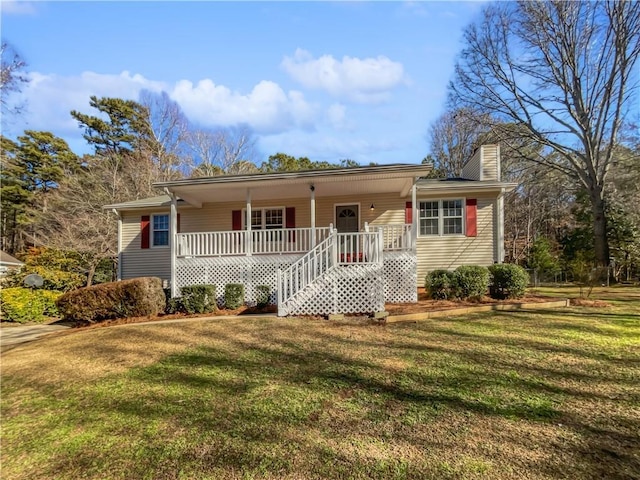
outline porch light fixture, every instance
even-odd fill
[[[375,205],[372,203],[370,207],[370,210],[373,211],[375,210]]]

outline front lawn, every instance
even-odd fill
[[[491,313],[388,326],[341,324],[310,320],[255,318],[200,320],[158,325],[131,325],[76,331],[16,348],[2,355],[2,479],[236,479],[253,478],[284,479],[330,478],[377,479],[431,478],[544,479],[640,478],[640,288],[621,288],[595,292],[612,305],[604,308],[576,307],[552,310]]]

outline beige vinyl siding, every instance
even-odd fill
[[[493,263],[495,252],[495,237],[493,226],[495,199],[491,197],[478,198],[478,237],[450,236],[418,237],[417,244],[418,270],[418,283],[422,284],[427,271],[437,268],[453,269],[462,264],[472,264],[489,265]],[[153,247],[141,250],[140,223],[141,216],[157,213],[169,213],[168,210],[155,209],[141,212],[122,212],[122,275],[123,279],[141,276],[157,276],[168,281],[170,277],[170,249],[166,247]],[[360,229],[364,228],[365,221],[372,225],[403,224],[405,220],[405,206],[410,197],[400,198],[398,194],[323,197],[316,199],[316,225],[323,228],[335,222],[335,205],[360,204]],[[180,232],[232,231],[232,211],[246,208],[246,202],[230,202],[217,204],[205,204],[202,208],[180,207]],[[296,211],[296,227],[310,227],[310,198],[297,199],[256,201],[252,202],[252,209],[271,207],[294,207]],[[461,197],[434,197],[422,196],[418,201]],[[374,211],[369,210],[372,203],[375,207]]]
[[[405,215],[405,202],[410,199],[400,198],[398,194],[382,194],[384,195],[342,196],[316,198],[316,227],[328,227],[331,223],[335,224],[335,205],[340,204],[360,204],[360,229],[364,228],[364,221],[373,224],[399,224],[404,223]],[[181,221],[181,233],[216,231],[232,231],[232,211],[246,209],[246,202],[229,202],[227,203],[205,204],[201,208],[180,209]],[[296,227],[303,228],[309,228],[311,223],[310,206],[310,198],[297,198],[299,199],[252,201],[253,210],[271,207],[295,208],[296,222]],[[369,209],[372,203],[376,206],[373,212]]]
[[[481,170],[481,155],[482,147],[475,150],[473,157],[467,161],[467,163],[463,166],[462,173],[462,177],[471,180],[480,180]]]
[[[462,172],[462,177],[471,180],[499,180],[499,145],[483,145],[477,149],[472,157],[464,166]]]
[[[364,223],[366,222],[372,225],[393,224],[403,224],[405,219],[405,203],[408,199],[400,198],[398,194],[380,194],[376,195],[371,195],[322,197],[316,200],[316,226],[327,226],[336,223],[335,216],[335,211],[336,205],[360,204],[359,225],[361,231],[364,227]],[[371,211],[371,204],[375,205],[375,209]]]
[[[170,277],[170,247],[151,247],[147,249],[141,249],[140,216],[158,213],[169,213],[168,209],[152,209],[138,212],[122,212],[122,279],[143,276],[158,276],[167,281]],[[400,198],[398,194],[383,194],[385,195],[321,197],[316,199],[316,227],[326,227],[335,222],[335,204],[360,204],[360,229],[364,229],[364,223],[377,224],[404,224],[406,199]],[[185,233],[232,230],[232,211],[246,209],[246,202],[225,202],[227,203],[204,204],[202,208],[185,207],[179,208],[180,220],[180,232]],[[295,207],[296,227],[310,227],[310,198],[281,200],[260,200],[252,202],[252,209],[272,207]],[[369,209],[372,203],[376,206],[373,212]]]
[[[144,276],[156,276],[168,281],[170,280],[170,249],[168,246],[156,247],[151,247],[147,249],[141,249],[141,227],[140,229],[141,216],[146,215],[151,215],[155,213],[168,214],[169,210],[162,210],[157,209],[141,212],[122,212],[122,250],[121,254],[122,270],[122,279],[126,279]]]
[[[461,265],[481,265],[488,266],[494,263],[494,240],[493,221],[496,202],[494,198],[477,198],[478,202],[477,217],[477,237],[470,237],[453,235],[433,236],[418,236],[416,246],[418,261],[418,285],[423,286],[425,275],[430,271],[436,269],[443,269],[452,270]],[[420,197],[418,201],[440,200],[455,197]]]
[[[485,145],[481,147],[482,155],[482,160],[481,164],[482,172],[481,180],[499,180],[498,169],[499,145]]]
[[[217,231],[231,231],[233,226],[232,223],[232,211],[246,209],[246,202],[227,202],[223,203],[206,203],[200,208],[180,209],[181,219],[181,233],[187,233]],[[309,199],[296,199],[278,200],[252,201],[252,209],[256,210],[270,207],[295,208],[296,222],[296,227],[308,227],[310,220],[310,208]]]

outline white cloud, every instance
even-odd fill
[[[217,85],[210,79],[201,80],[195,85],[187,80],[182,80],[173,85],[147,79],[141,75],[125,71],[120,74],[104,74],[85,72],[78,76],[47,75],[35,72],[30,74],[30,82],[25,86],[22,96],[27,102],[27,112],[22,120],[27,123],[24,128],[53,131],[59,135],[79,132],[77,123],[70,115],[71,110],[90,112],[89,97],[93,95],[100,97],[114,97],[137,100],[141,90],[165,91],[180,104],[188,118],[204,126],[229,126],[243,124],[250,126],[258,133],[277,133],[292,128],[313,129],[317,108],[306,101],[303,94],[297,91],[286,92],[274,82],[261,81],[247,94],[231,91],[228,87]]]
[[[307,88],[324,90],[333,96],[361,103],[378,103],[387,99],[391,90],[405,81],[403,65],[384,56],[362,59],[346,56],[339,61],[329,55],[324,55],[316,59],[308,52],[298,48],[293,57],[286,56],[281,63],[282,68],[295,80]]]
[[[406,1],[402,3],[401,10],[401,14],[407,14],[411,16],[429,17],[430,15],[428,11],[425,7],[424,2],[414,1]]]
[[[246,124],[252,127],[256,132],[269,133],[279,132],[291,128],[312,128],[316,109],[306,101],[303,94],[297,91],[286,92],[276,83],[269,81],[261,81],[247,94],[231,91],[228,87],[215,84],[211,79],[205,79],[194,85],[191,81],[181,80],[170,93],[171,97],[179,103],[189,118],[205,125],[223,125]]]
[[[40,130],[51,130],[59,134],[78,131],[77,123],[70,115],[70,110],[89,111],[89,97],[93,95],[100,97],[115,97],[127,99],[137,99],[140,90],[145,89],[160,91],[167,87],[161,82],[151,81],[138,74],[133,75],[126,71],[118,75],[112,74],[100,74],[93,72],[84,72],[78,76],[70,76],[46,75],[36,72],[30,73],[30,80],[23,90],[22,96],[27,102],[27,110],[25,114],[26,128]]]
[[[7,0],[2,0],[0,5],[0,9],[3,14],[14,14],[12,15],[28,14],[26,15],[34,14],[36,11],[35,5],[31,2],[27,1]]]
[[[346,106],[340,103],[334,103],[327,108],[326,113],[326,118],[329,124],[336,130],[351,131],[355,131],[355,123],[347,117],[347,110]]]

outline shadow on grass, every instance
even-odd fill
[[[231,332],[214,324],[198,345],[185,344],[186,351],[169,356],[148,367],[136,368],[82,388],[72,410],[59,411],[57,420],[66,430],[85,429],[96,434],[83,448],[72,448],[74,439],[60,436],[56,459],[49,464],[49,476],[69,476],[81,471],[88,477],[110,477],[104,465],[114,467],[113,477],[144,478],[202,478],[283,477],[288,475],[307,478],[460,478],[465,472],[450,472],[448,465],[416,460],[383,462],[356,445],[348,455],[336,445],[348,438],[383,439],[400,444],[419,445],[439,434],[429,431],[451,415],[481,417],[548,426],[560,423],[571,429],[582,440],[557,447],[581,469],[577,478],[622,478],[638,466],[633,449],[639,446],[640,419],[621,419],[612,411],[609,425],[566,409],[564,403],[583,402],[599,395],[585,388],[597,382],[628,384],[629,379],[603,368],[594,372],[579,366],[581,361],[597,361],[605,365],[618,362],[609,355],[573,345],[554,345],[544,341],[544,332],[538,332],[538,340],[496,334],[471,333],[473,326],[455,320],[387,330],[379,327],[313,328],[307,333],[290,328],[292,324],[264,320],[237,325]],[[557,477],[564,468],[550,457],[548,465],[541,459],[517,458],[518,465]],[[579,365],[570,371],[535,364],[548,353],[572,356]],[[117,456],[101,462],[96,452],[108,451],[117,443]],[[145,329],[145,337],[164,337],[162,329]],[[526,450],[528,438],[512,438]],[[635,402],[635,393],[624,402]],[[57,395],[47,386],[48,395]]]

